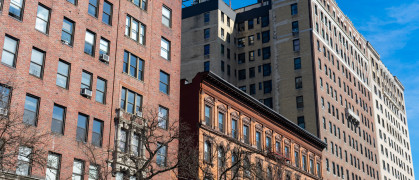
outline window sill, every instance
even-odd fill
[[[49,34],[47,33],[45,33],[35,28],[36,31],[41,33],[47,36],[49,36]]]
[[[145,49],[146,47],[145,43],[143,44],[138,41],[135,40],[130,37],[130,36],[125,35],[123,36],[131,40],[132,41],[133,41],[139,45],[144,47]]]
[[[89,54],[85,52],[83,53],[87,55],[88,55],[94,58],[95,56],[94,52],[93,54]],[[94,49],[95,49],[95,48],[94,47]]]
[[[11,17],[13,19],[17,20],[15,21],[23,22],[23,19],[22,21],[23,17],[23,15],[19,20],[19,18],[12,16],[9,14],[8,13],[9,17]]]
[[[12,69],[16,69],[16,67],[11,66],[2,62],[1,63],[1,64]]]
[[[56,85],[56,87],[60,87],[59,88],[64,90],[68,90],[68,87],[66,88]]]
[[[40,77],[37,76],[29,73],[29,75],[38,79],[43,80],[42,76]]]
[[[142,83],[142,84],[146,83],[144,81],[130,75],[128,73],[122,72],[122,74],[123,74],[130,77],[131,78],[132,78]]]
[[[71,44],[67,44],[62,41],[64,40],[60,40],[61,44],[67,46],[71,48],[73,48],[73,45]]]
[[[98,17],[95,16],[90,14],[87,12],[87,13],[89,16],[94,18],[98,20]],[[96,10],[98,11],[98,7]],[[98,16],[98,15],[97,14],[97,16]]]

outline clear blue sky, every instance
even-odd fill
[[[355,26],[374,47],[380,55],[382,60],[393,75],[397,76],[403,84],[405,88],[405,96],[407,112],[407,118],[410,132],[411,148],[413,160],[419,159],[419,141],[415,141],[419,136],[419,100],[419,7],[419,0],[401,0],[397,1],[391,0],[335,0],[343,11],[351,20]],[[258,0],[231,0],[233,9],[256,3]],[[419,175],[419,162],[414,161],[414,165],[415,175]]]

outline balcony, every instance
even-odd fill
[[[359,116],[354,113],[351,109],[347,108],[345,110],[345,114],[348,121],[352,122],[355,126],[358,126],[360,124],[360,120]]]

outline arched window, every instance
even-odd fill
[[[204,146],[204,161],[208,163],[212,162],[211,161],[211,151],[212,153],[211,148],[211,143],[209,141],[205,141]]]

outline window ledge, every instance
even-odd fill
[[[129,76],[129,77],[134,79],[142,83],[142,84],[146,84],[145,83],[144,81],[130,75],[130,74],[123,72],[121,73],[128,76]]]
[[[2,62],[1,63],[1,64],[12,69],[16,69],[16,67],[11,66]]]
[[[34,28],[36,31],[41,33],[47,36],[49,36],[49,34],[47,33],[45,33],[35,28]],[[1,11],[0,10],[0,12],[1,12]]]

